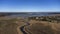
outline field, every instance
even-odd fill
[[[22,34],[22,33],[19,28],[20,27],[25,24],[23,19],[17,19],[21,17],[13,18],[9,18],[9,19],[4,17],[0,19],[0,34]]]
[[[23,30],[28,34],[60,34],[60,21],[59,17],[60,19],[60,15],[54,15],[56,16],[52,15],[53,16],[43,16],[35,17],[37,16],[33,17],[29,17],[25,18],[23,17],[19,17],[13,18],[5,16],[7,17],[0,17],[0,34],[23,34],[23,33],[20,28],[20,27],[24,26]],[[27,22],[28,22],[28,23],[27,24]]]
[[[60,34],[60,21],[59,22],[57,18],[58,16],[47,16],[47,18],[45,18],[46,16],[43,16],[43,18],[42,17],[40,18],[39,16],[37,19],[36,17],[29,17],[29,20],[30,20],[29,22],[30,22],[30,25],[25,27],[25,29],[28,34]],[[52,17],[53,17],[53,18]],[[60,18],[60,17],[59,18]],[[42,18],[42,19],[41,18]],[[60,20],[60,19],[59,20]]]

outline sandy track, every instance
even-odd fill
[[[22,26],[18,26],[17,29],[18,34],[23,34],[20,30],[19,28]]]

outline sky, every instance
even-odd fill
[[[49,12],[47,11],[53,12],[58,11],[59,13],[60,9],[60,0],[0,0],[0,12]]]

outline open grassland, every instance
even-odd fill
[[[8,20],[0,20],[0,34],[17,34],[17,30],[16,29],[18,25],[15,23],[14,24],[14,20],[10,20],[12,19]]]
[[[59,22],[59,24],[55,23],[51,23],[45,22],[41,23],[43,22],[37,22],[36,24],[36,20],[34,24],[34,21],[30,26],[26,26],[25,28],[26,32],[29,32],[32,34],[60,34],[59,31],[60,33],[60,26],[59,28],[60,24]],[[29,34],[30,33],[28,33],[28,34]]]
[[[47,26],[44,26],[44,25],[40,23],[41,24],[37,23],[38,24],[34,24],[30,26],[30,29],[25,29],[28,30],[33,34],[53,34],[53,29],[52,31],[51,27]]]
[[[4,17],[2,18],[1,16],[0,21],[0,34],[22,34],[22,33],[19,28],[23,25],[24,25],[24,21],[25,22],[21,17],[21,19],[17,17],[18,18],[9,18],[9,19]]]
[[[42,16],[41,18],[41,16],[37,18],[35,17],[30,17],[29,19],[30,25],[29,26],[25,26],[25,31],[29,34],[60,34],[60,16],[56,17],[58,16]]]
[[[35,17],[30,17],[32,18],[28,17],[29,18],[25,19],[22,17],[11,18],[9,17],[0,17],[0,34],[23,34],[23,33],[19,28],[22,26],[24,26],[24,29],[26,33],[31,34],[60,34],[60,18],[59,20],[60,17],[53,16],[55,17],[51,16],[41,16],[37,18]],[[30,25],[26,25],[27,22],[31,24]],[[57,18],[58,18],[58,19],[57,20]]]

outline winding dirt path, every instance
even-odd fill
[[[24,34],[20,31],[20,27],[22,26],[18,26],[17,29],[18,34]]]
[[[26,22],[26,24],[21,25],[17,27],[17,30],[18,34],[27,34],[27,33],[24,29],[24,27],[30,25],[29,22]]]

